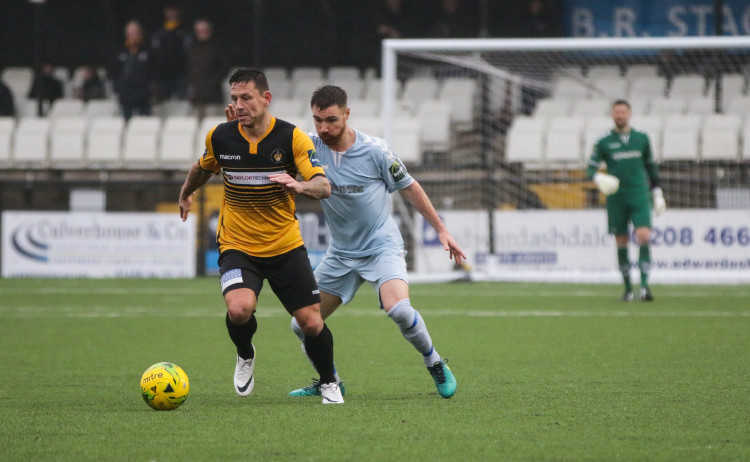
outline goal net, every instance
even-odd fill
[[[611,106],[616,99],[628,99],[633,110],[631,125],[649,134],[669,211],[654,220],[654,254],[666,255],[663,280],[724,280],[729,272],[707,272],[705,266],[727,264],[748,273],[747,211],[750,207],[750,93],[748,89],[750,37],[666,38],[387,40],[383,42],[381,122],[383,134],[423,186],[454,235],[469,254],[469,266],[462,272],[451,264],[430,227],[402,202],[396,199],[411,254],[410,267],[417,276],[507,279],[617,281],[613,239],[607,235],[604,199],[585,175],[585,165],[595,141],[612,127]],[[705,257],[698,272],[675,267],[678,258],[691,259],[696,253]],[[713,219],[714,227],[696,226]]]

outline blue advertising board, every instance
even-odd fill
[[[569,0],[564,3],[563,15],[565,31],[568,36],[577,37],[651,37],[711,36],[715,34],[714,0],[625,0],[613,1],[591,0]],[[729,36],[750,35],[750,2],[746,0],[723,0],[723,18],[722,25],[723,35]]]

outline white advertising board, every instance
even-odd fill
[[[479,279],[558,281],[575,282],[618,282],[620,277],[617,267],[614,238],[607,234],[606,212],[602,210],[586,211],[499,211],[494,214],[494,254],[477,254],[472,278]],[[651,248],[651,282],[658,283],[750,283],[750,211],[738,210],[668,210],[654,219]],[[633,276],[637,278],[637,247],[631,238],[630,258],[634,265]]]
[[[132,277],[141,278],[185,278],[194,277],[196,273],[196,229],[194,217],[190,216],[184,224],[177,215],[152,213],[104,213],[26,212],[4,211],[2,215],[2,277],[69,277],[102,278]]]

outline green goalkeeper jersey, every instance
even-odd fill
[[[658,168],[654,161],[647,133],[632,129],[628,134],[622,134],[612,130],[596,142],[587,166],[587,177],[592,178],[599,169],[602,162],[606,163],[607,173],[618,178],[621,184],[616,195],[624,195],[637,194],[648,191],[650,186],[658,186]]]

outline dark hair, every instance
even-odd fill
[[[244,83],[253,82],[260,94],[270,90],[267,79],[264,73],[258,69],[252,68],[237,69],[229,78],[229,84],[230,86],[235,83]]]
[[[612,107],[619,105],[624,105],[630,109],[631,109],[630,103],[627,100],[623,99],[617,99],[612,105]]]
[[[335,105],[341,108],[345,108],[347,105],[347,93],[340,87],[332,85],[325,85],[318,88],[313,92],[310,103],[311,107],[317,107],[321,109],[325,109]]]

